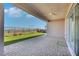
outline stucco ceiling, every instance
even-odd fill
[[[20,8],[35,16],[42,19],[47,20],[56,20],[65,18],[69,7],[70,5],[70,3],[18,3],[20,4],[16,3],[15,5]]]

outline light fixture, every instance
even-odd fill
[[[55,9],[51,9],[50,12],[49,16],[50,15],[56,15],[56,10]]]

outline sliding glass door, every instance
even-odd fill
[[[79,55],[79,5],[78,3],[75,7],[75,51],[76,55]]]

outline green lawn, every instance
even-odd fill
[[[12,35],[4,36],[4,45],[8,45],[14,43],[27,39],[39,36],[43,35],[45,33],[37,32],[27,32],[29,33],[25,33],[21,35],[12,36],[14,35]]]

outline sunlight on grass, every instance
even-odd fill
[[[7,45],[21,40],[21,41],[27,39],[38,36],[43,35],[45,33],[37,32],[27,32],[29,33],[25,33],[21,35],[12,36],[14,35],[12,35],[4,36],[4,45]]]

